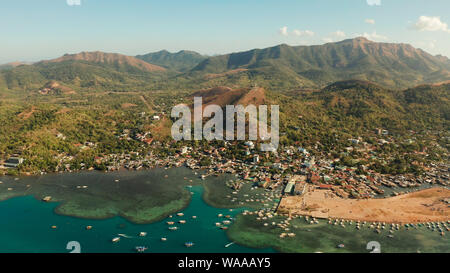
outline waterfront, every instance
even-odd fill
[[[231,242],[227,237],[225,232],[214,225],[219,221],[218,214],[235,215],[243,210],[216,209],[204,203],[201,196],[203,191],[202,187],[192,187],[193,197],[191,203],[183,212],[183,217],[174,215],[172,221],[186,220],[186,224],[175,224],[179,229],[175,231],[168,230],[167,219],[150,224],[135,224],[121,217],[99,220],[85,219],[59,215],[53,211],[58,204],[41,202],[30,196],[13,198],[0,203],[0,218],[5,220],[0,227],[0,252],[7,253],[56,253],[68,253],[66,246],[69,241],[78,241],[81,246],[81,252],[96,253],[126,253],[135,252],[135,246],[148,246],[147,253],[219,252],[237,252],[241,253],[252,252],[274,252],[269,248],[259,249],[249,248],[234,244],[226,248],[225,245]],[[186,248],[184,244],[190,241],[194,243],[194,247]],[[122,239],[117,243],[111,243],[113,237],[119,237]],[[147,236],[139,237],[139,232],[147,232]],[[93,226],[91,230],[85,228],[89,225]],[[165,242],[161,241],[162,237],[168,238]],[[122,238],[118,233],[127,236]],[[57,229],[51,229],[54,224]],[[191,218],[195,215],[196,219]]]
[[[357,231],[355,224],[345,223],[346,227],[330,225],[319,219],[320,224],[311,224],[302,218],[295,218],[286,225],[287,217],[276,215],[270,220],[254,219],[255,215],[241,215],[245,208],[253,211],[262,209],[270,214],[278,200],[276,193],[254,186],[252,182],[243,183],[238,192],[225,185],[235,176],[227,174],[200,179],[201,174],[185,168],[168,169],[159,168],[141,171],[104,172],[89,172],[54,174],[35,177],[2,177],[0,187],[0,218],[3,222],[0,226],[0,252],[70,252],[65,247],[70,240],[81,243],[81,252],[124,253],[135,252],[135,246],[146,246],[149,252],[160,253],[171,252],[272,252],[276,250],[284,252],[368,252],[365,245],[370,241],[380,241],[384,252],[449,252],[449,238],[424,227],[406,229],[403,225],[390,237],[387,229],[378,234],[366,225]],[[285,233],[295,233],[294,237],[280,238],[280,224],[291,229]],[[39,201],[46,196],[51,196],[51,202]],[[228,231],[221,229],[216,223],[229,227]],[[169,231],[168,226],[176,226],[179,230]],[[110,240],[119,236],[121,241],[114,243]],[[194,242],[192,247],[185,247],[185,242]],[[341,243],[345,244],[345,248],[336,248]],[[148,233],[145,237],[138,236],[142,232]],[[181,211],[184,216],[176,216]],[[231,241],[236,242],[226,248]],[[173,203],[182,199],[187,201]],[[187,221],[183,225],[180,220]],[[230,224],[223,223],[230,220]],[[170,225],[166,222],[175,222]]]

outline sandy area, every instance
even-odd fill
[[[443,201],[450,199],[450,190],[443,188],[432,188],[416,192],[382,199],[345,199],[334,196],[330,190],[316,190],[306,193],[302,196],[290,196],[282,198],[278,211],[280,213],[291,213],[291,215],[307,215],[319,218],[336,218],[376,222],[399,223],[433,222],[450,220],[450,205]]]

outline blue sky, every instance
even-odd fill
[[[96,51],[115,52],[130,55],[144,54],[164,49],[175,51],[186,49],[210,55],[267,47],[283,43],[294,45],[309,45],[341,40],[361,36],[380,42],[395,42],[408,43],[434,54],[441,54],[450,57],[450,12],[450,1],[446,0],[282,0],[275,1],[261,0],[114,0],[19,0],[10,1],[1,0],[0,13],[0,63],[15,61],[34,61],[58,57],[66,53],[75,53],[83,51]]]

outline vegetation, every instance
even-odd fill
[[[55,60],[7,68],[0,71],[0,161],[18,152],[26,159],[19,172],[56,171],[61,158],[71,158],[72,167],[79,167],[105,169],[104,165],[95,162],[95,157],[136,151],[149,152],[151,148],[135,138],[137,134],[149,132],[152,139],[163,142],[170,141],[171,107],[179,103],[192,103],[192,95],[202,89],[220,86],[230,86],[216,89],[223,93],[215,101],[226,101],[228,92],[234,92],[229,98],[240,102],[236,96],[255,85],[265,87],[265,93],[261,93],[265,104],[280,104],[281,144],[309,147],[312,154],[321,151],[362,173],[369,160],[372,169],[382,173],[421,173],[420,165],[426,161],[448,161],[450,104],[450,84],[410,86],[430,80],[442,80],[449,63],[406,45],[378,44],[359,38],[338,43],[309,47],[292,47],[281,45],[276,47],[207,58],[196,53],[183,51],[177,53],[159,52],[134,58],[117,54],[85,53],[64,56]],[[358,137],[371,144],[375,144],[384,139],[387,143],[371,153],[373,158],[361,160],[362,152],[345,150],[352,144],[347,140]],[[246,160],[236,145],[227,150],[229,158]],[[169,70],[154,69],[143,65],[143,60],[161,65]],[[163,149],[153,152],[162,155],[174,155],[175,149]],[[377,127],[388,131],[388,135],[378,135],[373,132]],[[398,63],[390,59],[382,53],[387,52],[398,57]],[[354,77],[361,80],[335,81]],[[209,165],[208,160],[204,159],[200,164]],[[161,120],[154,120],[153,115],[161,116]],[[427,156],[418,156],[426,150]],[[123,138],[124,131],[130,131]],[[372,79],[374,83],[362,79]]]

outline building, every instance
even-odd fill
[[[247,146],[249,149],[254,149],[255,145],[254,145],[253,141],[248,141],[244,143],[246,147]]]
[[[9,159],[5,161],[4,166],[4,167],[11,168],[16,168],[25,161],[23,160],[25,159],[18,157],[10,157]]]
[[[284,190],[284,193],[287,194],[292,194],[293,188],[294,190],[295,182],[293,181],[289,181],[291,182],[288,182]]]
[[[255,156],[254,154],[253,161],[255,163],[259,163],[260,159],[258,154],[256,154]]]

